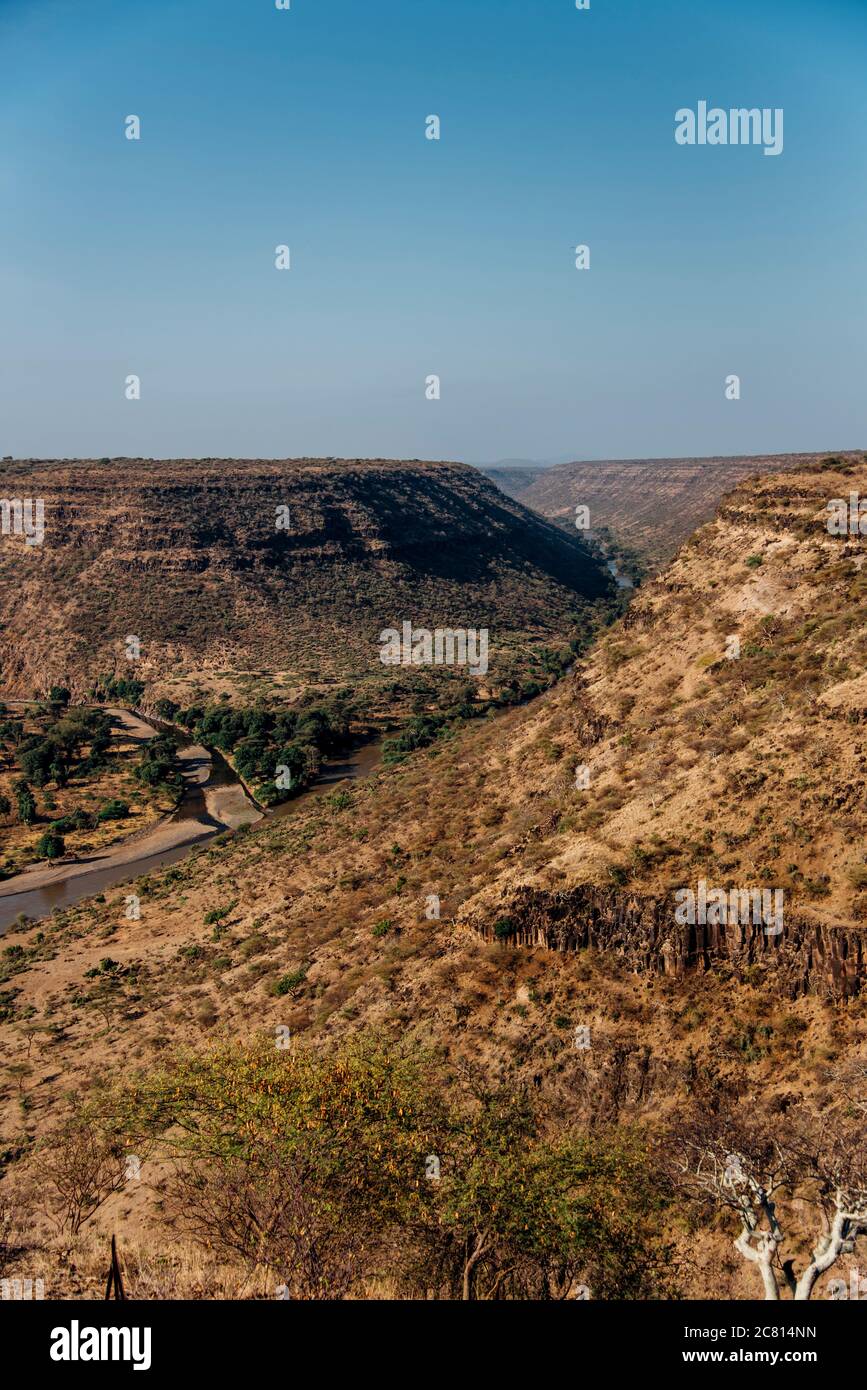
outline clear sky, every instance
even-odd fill
[[[569,0],[293,0],[289,12],[261,0],[0,0],[0,453],[39,456],[383,456],[469,459],[652,456],[852,448],[867,445],[867,0],[595,0],[582,12]],[[776,158],[755,147],[679,147],[674,138],[676,109],[711,105],[784,108],[784,152]],[[590,271],[575,270],[574,246],[590,245]],[[290,245],[291,270],[274,268],[276,245]],[[124,118],[141,117],[141,141],[125,139]],[[727,375],[741,376],[741,400],[725,399]],[[124,398],[127,375],[141,377],[141,400]],[[440,141],[425,139],[425,117],[440,116]],[[425,378],[441,377],[441,399],[425,399]]]

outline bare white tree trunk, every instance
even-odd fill
[[[779,1289],[772,1263],[777,1243],[773,1236],[766,1234],[761,1234],[757,1247],[750,1243],[752,1232],[748,1227],[735,1242],[735,1247],[744,1258],[757,1265],[762,1278],[765,1300],[779,1301]]]
[[[821,1238],[814,1249],[811,1260],[798,1279],[794,1294],[795,1301],[808,1301],[819,1276],[834,1265],[843,1251],[849,1237],[851,1227],[858,1228],[864,1220],[866,1212],[862,1209],[848,1211],[845,1195],[838,1191],[836,1195],[836,1211],[828,1233]]]

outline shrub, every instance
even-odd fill
[[[37,855],[50,861],[62,856],[65,851],[65,844],[61,835],[49,830],[41,836],[36,846]]]
[[[231,913],[237,905],[237,898],[223,907],[215,908],[208,911],[204,914],[204,925],[212,925],[223,922]]]
[[[100,1155],[122,1139],[134,1151],[172,1162],[165,1193],[167,1217],[220,1259],[272,1270],[296,1299],[343,1298],[387,1267],[400,1297],[566,1299],[585,1281],[597,1298],[676,1297],[666,1266],[672,1257],[657,1233],[666,1196],[649,1165],[647,1144],[633,1132],[597,1128],[591,1136],[563,1127],[544,1126],[529,1096],[514,1085],[488,1089],[476,1081],[448,1091],[440,1058],[411,1045],[362,1036],[333,1048],[275,1048],[273,1036],[247,1046],[223,1044],[201,1053],[181,1053],[158,1071],[94,1091],[86,1119]]]
[[[270,992],[277,996],[284,996],[300,986],[304,982],[307,972],[307,967],[302,967],[281,977],[274,982]]]

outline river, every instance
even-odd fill
[[[49,865],[37,865],[0,883],[0,934],[22,914],[33,921],[183,859],[195,845],[206,843],[222,832],[270,818],[288,816],[345,780],[365,777],[375,770],[381,759],[381,741],[370,742],[336,760],[325,763],[318,778],[307,790],[265,813],[253,802],[225,758],[186,739],[177,754],[186,786],[178,806],[154,825],[136,835],[74,861]],[[160,732],[154,723],[138,714],[116,706],[106,709],[128,739],[143,743]]]
[[[612,558],[607,561],[607,568],[614,579],[619,589],[630,589],[634,587],[632,579],[621,572],[617,564]]]

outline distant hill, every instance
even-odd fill
[[[510,497],[520,499],[546,469],[539,465],[529,463],[525,465],[507,464],[481,467],[480,471]]]
[[[476,470],[463,464],[354,460],[106,460],[97,461],[7,461],[0,468],[0,496],[44,499],[45,543],[31,546],[12,534],[0,538],[0,662],[5,694],[29,694],[60,680],[81,697],[97,675],[133,675],[164,687],[190,681],[255,694],[276,674],[283,685],[383,678],[395,673],[379,661],[379,632],[407,621],[426,628],[488,628],[494,677],[541,643],[566,640],[583,608],[611,594],[610,580],[585,544],[512,501]],[[126,636],[140,638],[140,661],[126,659]]]
[[[668,561],[687,538],[713,515],[722,496],[746,478],[758,474],[785,470],[821,459],[824,454],[798,454],[666,459],[602,460],[558,464],[550,468],[488,469],[483,470],[505,493],[565,527],[572,528],[577,504],[589,507],[592,533],[608,532],[616,545],[636,555],[645,568],[656,569]]]

